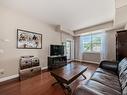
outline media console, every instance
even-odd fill
[[[67,57],[65,56],[49,56],[48,59],[48,68],[49,70],[56,69],[60,67],[65,66],[67,63]]]

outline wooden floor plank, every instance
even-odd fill
[[[52,86],[52,85],[55,81],[55,80],[50,74],[50,72],[46,71],[48,72],[43,72],[43,73],[34,77],[30,78],[26,80],[20,81],[15,81],[11,83],[4,85],[0,86],[0,95],[64,95],[64,91],[63,90],[60,86],[61,85],[56,85]],[[92,74],[96,69],[99,66],[94,64],[88,63],[81,63],[83,64],[89,67],[88,68],[88,69],[84,74],[87,78],[88,79],[89,79]],[[86,79],[85,81],[83,76],[80,76],[79,78],[70,85],[72,89],[72,91],[74,90],[79,83],[83,84],[87,81]],[[79,64],[78,61],[77,64]]]

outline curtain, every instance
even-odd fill
[[[105,60],[107,60],[108,47],[107,40],[107,34],[104,30],[104,32],[100,32],[101,36],[101,44],[100,57],[100,61]],[[83,60],[83,56],[84,52],[83,47],[83,42],[84,36],[80,36],[79,38],[78,36],[78,40],[79,44],[77,45],[80,47],[77,47],[78,49],[77,48],[78,52],[78,58],[79,60]]]
[[[79,39],[80,43],[79,44],[79,59],[82,60],[83,60],[83,51],[84,53],[83,48],[83,36],[80,36]]]
[[[107,39],[106,41],[107,37],[107,33],[105,32],[102,33],[101,44],[101,52],[100,53],[101,61],[106,60],[107,60],[107,56],[108,50]]]

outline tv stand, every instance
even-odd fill
[[[49,56],[48,59],[48,68],[49,70],[56,69],[60,67],[65,66],[67,63],[67,57],[65,56]]]

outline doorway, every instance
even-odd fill
[[[71,41],[67,40],[66,43],[66,52],[67,60],[70,60],[71,58]]]

